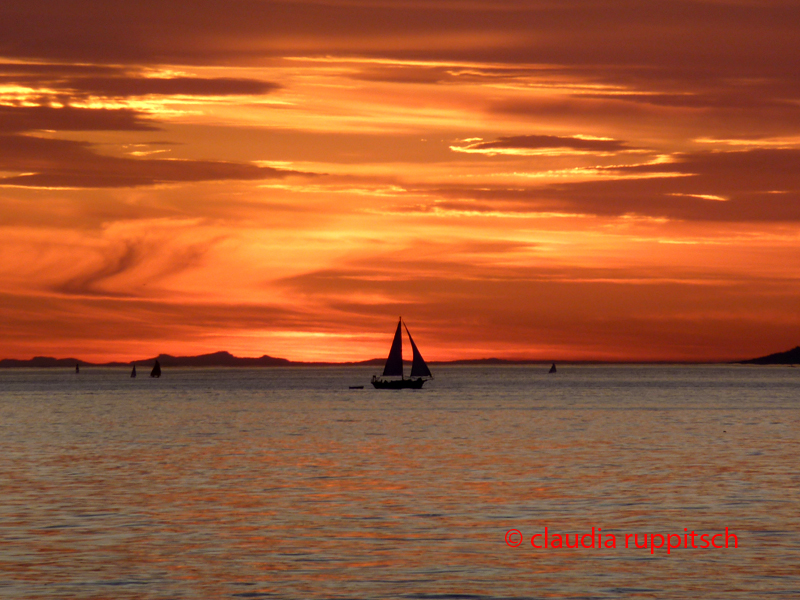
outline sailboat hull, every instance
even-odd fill
[[[426,380],[419,378],[417,379],[408,379],[392,380],[372,379],[372,385],[377,389],[421,389],[423,386]]]

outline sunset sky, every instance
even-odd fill
[[[552,360],[731,360],[782,351],[800,344],[800,4],[795,0],[136,0],[3,0],[0,14],[0,359],[66,355],[97,362],[227,350],[236,355],[343,361],[385,356],[400,314],[427,360],[492,357]]]

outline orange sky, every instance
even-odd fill
[[[7,0],[0,10],[0,357],[71,356],[93,361],[142,359],[159,353],[198,354],[225,349],[241,357],[268,354],[296,360],[359,360],[386,355],[398,314],[403,316],[427,360],[495,357],[552,360],[729,360],[786,350],[800,343],[800,5],[794,0],[441,0],[305,0],[81,1]]]

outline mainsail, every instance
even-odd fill
[[[405,326],[411,344],[413,357],[410,377],[433,377],[427,365],[412,338],[407,326]]]
[[[401,320],[399,320],[390,351],[389,355],[387,359],[383,373],[383,376],[403,376],[402,340],[401,324]]]

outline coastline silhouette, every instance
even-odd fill
[[[741,361],[740,364],[774,365],[793,365],[800,364],[800,345],[790,350],[783,352],[775,353],[757,358]]]
[[[385,364],[386,359],[376,358],[357,361],[334,362],[330,361],[294,361],[264,354],[260,357],[237,357],[225,350],[206,354],[191,356],[177,356],[161,354],[153,358],[137,360],[138,363],[153,363],[158,360],[161,368],[178,367],[261,367],[284,366],[376,366]],[[0,368],[70,368],[79,374],[81,365],[95,367],[129,367],[133,363],[126,361],[90,362],[73,358],[56,358],[49,356],[36,356],[30,359],[20,359],[8,358],[0,359]],[[727,364],[782,365],[800,365],[800,345],[790,350],[750,359],[732,360]],[[482,358],[480,359],[462,359],[433,361],[426,364],[439,365],[542,365],[545,361],[538,359],[518,359]],[[642,361],[633,361],[580,360],[570,362],[575,364],[586,363],[605,364],[628,364]],[[712,364],[720,362],[691,361],[685,364]]]

